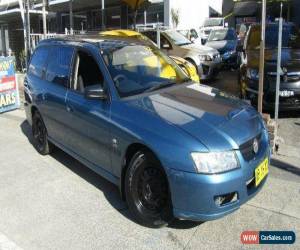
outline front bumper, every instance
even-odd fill
[[[222,66],[221,60],[219,58],[218,60],[212,61],[201,61],[200,65],[198,65],[198,73],[200,77],[200,80],[207,80],[215,78],[218,74]]]
[[[290,90],[294,91],[294,95],[287,97],[279,97],[279,111],[296,110],[300,110],[300,88],[296,86],[300,86],[300,81],[293,83],[285,83],[283,81],[280,85],[280,90],[282,91],[286,90]],[[274,82],[269,83],[264,90],[263,101],[263,109],[267,111],[273,111],[275,108],[275,98],[276,92],[275,88],[276,82],[272,81]],[[257,105],[258,93],[258,80],[247,79],[244,86],[246,95],[246,98],[250,100],[253,105]]]
[[[221,55],[223,67],[236,67],[238,64],[238,57],[237,53],[233,53],[235,54],[226,55],[226,54]]]
[[[256,167],[266,158],[270,158],[270,152],[267,133],[265,130],[264,135],[265,139],[261,143],[261,147],[255,158],[248,162],[249,161],[244,160],[240,151],[237,151],[237,155],[239,159],[241,168],[224,173],[211,175],[199,174],[180,171],[172,169],[168,169],[168,176],[172,199],[174,215],[176,218],[197,221],[204,221],[217,219],[235,211],[243,204],[256,195],[261,189],[266,181],[266,176],[259,186],[255,188],[254,179],[254,172]],[[217,203],[215,199],[220,196],[236,193],[236,199],[225,204],[221,205]]]

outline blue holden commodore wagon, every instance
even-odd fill
[[[24,83],[25,89],[25,107],[27,119],[32,128],[33,143],[37,151],[43,155],[49,154],[54,146],[58,147],[119,187],[122,198],[127,202],[129,208],[137,222],[148,227],[161,227],[171,222],[173,218],[197,221],[213,220],[233,212],[259,192],[267,178],[270,153],[268,133],[260,114],[245,102],[211,87],[192,82],[177,64],[152,44],[135,38],[112,36],[84,36],[60,39],[51,39],[42,41],[33,53]]]

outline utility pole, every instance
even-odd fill
[[[46,12],[46,1],[48,0],[43,0],[42,5],[42,10],[43,26],[43,34],[45,40],[47,33],[47,27]]]
[[[258,110],[261,114],[262,112],[263,95],[264,87],[264,73],[265,53],[265,39],[266,19],[266,0],[262,0],[262,13],[261,32],[260,50],[260,54],[259,73],[259,84],[258,103]]]
[[[282,37],[283,23],[282,12],[283,4],[281,3],[280,17],[279,22],[279,26],[278,43],[278,47],[277,66],[277,72],[276,85],[276,89],[275,108],[275,121],[277,125],[278,123],[279,103],[279,96],[281,75],[282,71],[281,66],[281,61],[282,43]]]
[[[25,4],[26,16],[25,20],[26,20],[25,24],[26,26],[26,30],[27,46],[27,62],[28,62],[31,55],[31,46],[30,29],[30,0],[25,0]]]
[[[105,1],[103,0],[101,0],[101,20],[102,24],[101,22],[102,30],[103,32],[105,29]]]
[[[69,16],[70,28],[69,26],[70,30],[70,34],[73,35],[73,27],[74,29],[73,25],[74,27],[73,20],[73,0],[70,0],[69,3]]]

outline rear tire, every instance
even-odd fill
[[[170,195],[167,178],[162,167],[153,155],[153,154],[148,151],[138,151],[133,157],[130,162],[129,167],[126,173],[125,182],[125,188],[126,200],[128,204],[130,212],[132,213],[139,224],[149,227],[156,228],[167,226],[173,219],[171,200]]]
[[[37,110],[33,115],[32,122],[32,130],[33,140],[33,144],[36,150],[42,155],[46,155],[50,153],[51,153],[53,146],[48,140],[48,136],[46,127],[40,114]]]

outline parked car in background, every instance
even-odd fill
[[[145,44],[149,43],[156,46],[156,45],[152,40],[138,32],[131,30],[119,29],[121,30],[116,30],[106,31],[100,32],[100,35],[105,36],[129,37],[135,38],[145,43]],[[191,79],[196,82],[200,82],[200,80],[199,76],[197,72],[197,69],[193,64],[182,58],[177,56],[170,56],[184,71],[190,78]]]
[[[206,43],[206,47],[207,46],[211,47],[219,51],[224,67],[235,68],[239,67],[239,58],[237,50],[238,44],[239,44],[237,36],[235,30],[232,28],[219,28],[221,29],[212,30],[210,34]]]
[[[282,42],[282,54],[280,76],[280,89],[279,110],[300,109],[300,35],[299,31],[293,23],[284,23],[283,27]],[[261,32],[260,31],[261,27],[259,23],[251,26],[246,37],[244,50],[242,54],[242,63],[239,75],[239,82],[241,90],[241,96],[246,99],[250,99],[252,104],[256,105],[258,96],[259,68],[259,53]],[[263,108],[267,110],[273,110],[275,107],[275,94],[276,86],[277,64],[278,27],[278,23],[269,23],[266,27],[266,38],[265,61],[264,84]]]
[[[193,64],[186,60],[180,57],[174,56],[170,56],[175,62],[177,64],[181,67],[183,71],[187,74],[190,79],[196,82],[200,82],[200,78],[197,72],[197,69]]]
[[[202,45],[201,40],[196,30],[197,29],[186,29],[184,30],[177,30],[179,33],[183,35],[187,38],[194,43],[201,43]]]
[[[205,44],[209,36],[211,31],[217,29],[225,27],[225,23],[224,18],[206,18],[202,26],[200,27],[199,31],[199,35],[202,41],[202,44]]]
[[[172,56],[178,56],[185,59],[191,63],[196,67],[201,80],[205,80],[212,79],[217,76],[221,66],[221,60],[220,55],[218,51],[212,48],[205,46],[194,44],[184,36],[178,32],[174,30],[165,30],[160,32],[160,38],[161,48],[167,55]],[[156,43],[157,43],[157,34],[156,30],[148,30],[141,33],[146,36]]]
[[[181,219],[201,221],[217,219],[235,211],[260,191],[267,179],[270,154],[267,131],[260,114],[245,102],[210,87],[191,81],[176,63],[155,46],[149,45],[131,37],[103,36],[99,35],[42,40],[34,52],[24,81],[25,95],[24,107],[27,119],[32,128],[33,137],[32,142],[38,152],[43,155],[49,154],[54,144],[111,182],[117,185],[133,216],[140,224],[151,227],[159,227],[167,225],[175,217]]]

